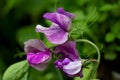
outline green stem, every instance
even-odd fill
[[[55,0],[55,4],[54,8],[55,10],[54,11],[58,10],[57,9],[57,6],[58,0]]]
[[[101,57],[100,52],[97,46],[92,42],[88,40],[84,39],[78,39],[80,40],[76,40],[76,42],[83,42],[91,44],[96,50],[98,55],[97,59],[98,65],[97,63],[96,70],[97,70],[100,63],[100,59]]]
[[[64,80],[60,71],[61,70],[56,69],[59,79],[60,80]]]

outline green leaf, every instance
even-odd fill
[[[112,10],[116,8],[116,5],[106,4],[107,5],[103,5],[100,9],[100,11],[108,11]]]
[[[115,37],[114,34],[110,33],[107,33],[106,37],[105,35],[105,40],[106,42],[110,42],[114,41]]]
[[[100,16],[99,17],[99,12],[97,11],[95,6],[91,6],[87,8],[87,13],[88,13],[86,18],[86,22],[90,22],[95,23],[93,22],[97,21]]]
[[[100,14],[100,16],[98,20],[100,22],[105,22],[106,18],[107,20],[108,14],[107,13],[104,13]]]
[[[29,67],[28,63],[25,59],[24,61],[21,61],[14,64],[9,67],[8,68],[5,72],[3,76],[3,80],[22,80],[25,76],[26,78],[27,71]]]

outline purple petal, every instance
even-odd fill
[[[71,13],[67,12],[62,8],[58,8],[57,12],[64,15],[68,16],[70,19],[74,19],[75,15]]]
[[[42,51],[46,51],[47,49],[42,41],[37,39],[31,39],[27,41],[23,44],[25,45],[24,49],[26,53],[35,52]]]
[[[45,70],[48,64],[46,63],[45,65],[44,63],[42,64],[31,65],[33,64],[30,65],[35,68],[37,70],[41,71]]]
[[[55,24],[59,25],[60,28],[66,31],[69,31],[71,24],[71,19],[68,19],[70,18],[62,14],[55,12],[57,13],[45,13],[43,17],[53,22],[53,23],[57,23]]]
[[[62,62],[61,60],[60,60],[56,60],[54,63],[56,68],[62,69],[62,65],[63,67]]]
[[[62,62],[63,65],[67,65],[70,61],[71,63],[71,60],[67,58],[65,58]]]
[[[56,60],[54,64],[55,64],[56,68],[62,69],[63,65],[67,65],[71,60],[67,58],[63,59],[62,61],[62,59]]]
[[[37,52],[39,53],[34,54],[36,53],[28,53],[27,56],[28,63],[33,67],[38,70],[42,70],[46,68],[48,62],[50,61],[51,57],[50,52]]]
[[[39,53],[34,54],[36,53],[28,53],[27,55],[27,59],[30,64],[37,64],[45,62],[44,63],[50,62],[49,61],[51,57],[50,58],[50,53],[48,52],[37,52]]]
[[[68,39],[68,33],[63,30],[62,29],[58,27],[58,25],[53,24],[50,28],[46,28],[39,25],[36,26],[36,32],[40,32],[44,33],[49,41],[54,44],[61,44],[65,43]]]
[[[64,56],[62,57],[67,57],[71,59],[72,60],[78,60],[79,58],[78,51],[76,49],[76,45],[75,41],[67,41],[67,42],[63,44],[56,47],[55,52],[58,54],[62,54]]]
[[[63,67],[63,71],[67,74],[71,76],[74,75],[78,74],[81,70],[82,65],[81,61],[73,61],[75,62],[70,62],[70,63],[64,66]]]

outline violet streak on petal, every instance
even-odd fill
[[[25,50],[27,57],[28,62],[30,65],[31,66],[38,70],[44,70],[47,66],[47,65],[51,58],[51,54],[49,49],[45,46],[43,42],[37,39],[32,39],[25,42],[25,44],[24,50]]]
[[[57,46],[55,50],[57,54],[61,54],[65,56],[65,57],[69,57],[72,61],[73,60],[79,59],[78,51],[76,49],[76,42],[74,41],[67,41],[67,42],[61,45]]]
[[[63,67],[63,65],[67,65],[71,60],[67,58],[63,59],[56,60],[54,64],[55,64],[56,68],[62,69]]]
[[[54,24],[53,25],[52,24],[50,28],[47,28],[40,26],[42,25],[37,25],[36,28],[36,32],[40,32],[44,33],[49,41],[54,44],[62,44],[68,40],[68,33],[63,30],[62,29],[57,26],[59,25]]]
[[[57,12],[50,13],[46,13],[42,16],[45,18],[51,21],[52,22],[52,26],[51,24],[50,28],[46,28],[39,25],[36,26],[36,32],[40,32],[44,33],[49,41],[54,44],[61,44],[65,43],[68,39],[68,33],[70,29],[72,20],[74,17],[75,16],[71,13],[64,11],[64,9],[62,8],[58,8]]]
[[[76,49],[76,45],[75,41],[67,41],[67,42],[63,44],[56,47],[55,52],[56,54],[60,54],[61,55],[59,59],[55,61],[55,64],[56,68],[63,70],[67,75],[71,77],[80,76],[81,78],[82,72],[81,74],[82,63],[79,57],[78,52]]]
[[[75,15],[71,13],[67,12],[62,8],[58,8],[57,12],[64,15],[68,16],[70,19],[74,19]]]
[[[34,54],[36,53],[28,53],[27,55],[27,59],[30,64],[38,64],[42,62],[46,63],[49,62],[50,58],[49,57],[50,55],[49,54],[51,53],[47,52],[37,52],[39,53]]]
[[[67,65],[70,61],[71,63],[71,60],[67,58],[65,58],[62,62],[63,65]]]
[[[57,13],[45,13],[43,17],[53,22],[54,24],[55,22],[58,26],[59,27],[64,30],[67,31],[69,31],[71,24],[71,20],[69,19],[70,18],[62,14],[55,12]]]
[[[34,51],[36,52],[37,51],[45,51],[47,49],[42,41],[37,39],[31,39],[27,41],[23,44],[25,45],[24,48],[25,53],[35,52]]]

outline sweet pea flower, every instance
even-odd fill
[[[61,55],[60,59],[56,60],[55,63],[56,68],[60,69],[61,70],[67,74],[68,76],[73,77],[78,76],[82,77],[83,76],[82,73],[82,63],[80,57],[79,59],[78,51],[76,49],[76,43],[73,41],[67,41],[67,42],[61,45],[57,46],[55,50],[56,54],[60,54]]]
[[[74,18],[74,15],[71,13],[64,11],[64,9],[62,8],[58,8],[57,12],[51,13],[45,13],[43,17],[51,21],[52,21],[52,26],[51,24],[50,28],[42,27],[44,26],[38,25],[36,27],[36,32],[39,32],[44,33],[47,38],[51,43],[56,44],[61,44],[65,43],[68,39],[68,33],[70,29],[71,23]]]
[[[25,44],[24,49],[27,56],[28,64],[29,62],[30,66],[38,70],[44,70],[47,66],[47,65],[51,58],[51,54],[50,51],[44,44],[41,40],[35,39],[31,39],[27,41],[23,44]]]

